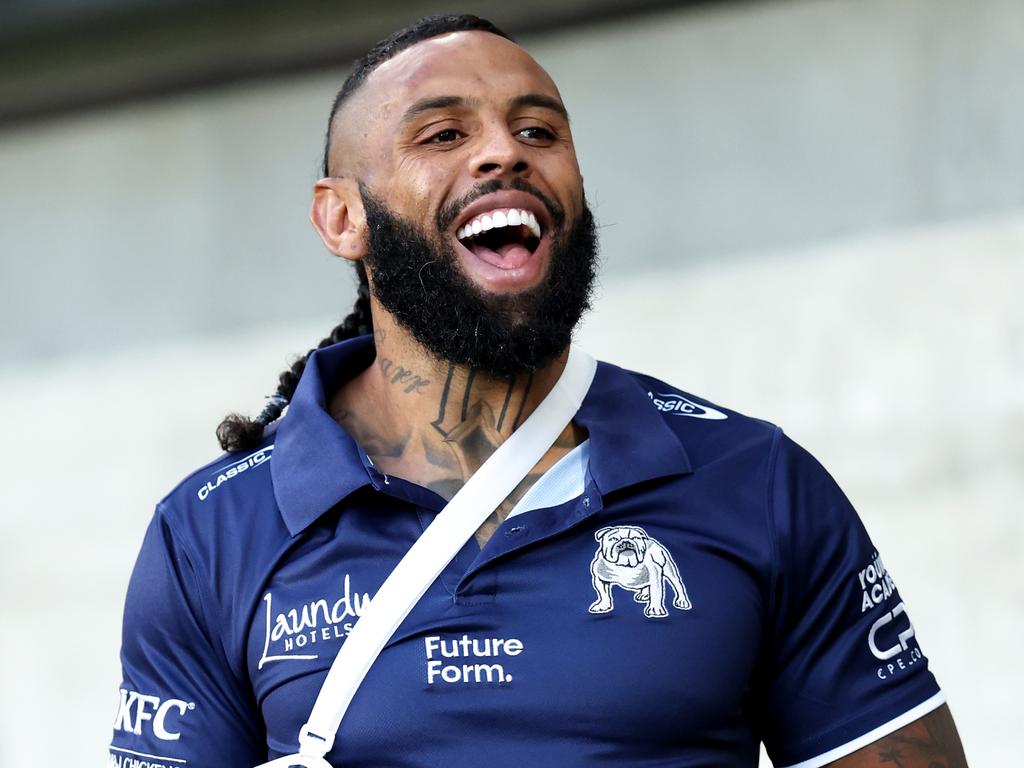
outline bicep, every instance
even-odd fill
[[[943,704],[932,712],[861,749],[829,765],[835,768],[869,768],[893,766],[897,768],[966,768],[967,763],[957,730],[948,706]]]

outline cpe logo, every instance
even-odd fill
[[[908,641],[915,636],[915,630],[905,612],[904,603],[900,602],[893,610],[888,612],[875,621],[869,632],[868,641],[869,648],[874,656],[880,660],[887,660],[898,655],[909,648]],[[884,648],[879,648],[879,633],[884,630],[890,636],[891,646]],[[897,627],[893,629],[887,627],[901,615],[906,617],[906,626],[901,630]]]
[[[120,699],[113,729],[141,736],[145,724],[150,723],[146,728],[151,730],[156,738],[166,741],[177,741],[180,737],[180,731],[174,729],[187,712],[195,709],[195,703],[172,698],[161,701],[158,697],[127,690],[122,688],[120,692]]]

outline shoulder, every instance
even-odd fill
[[[618,372],[632,381],[646,397],[645,406],[658,414],[663,422],[682,442],[694,468],[729,457],[738,458],[746,454],[766,456],[777,450],[784,437],[783,429],[771,422],[751,416],[700,395],[685,390],[645,373],[619,368]]]
[[[180,543],[203,560],[208,560],[215,550],[245,551],[245,547],[258,540],[272,540],[288,536],[277,508],[270,468],[274,453],[275,433],[271,430],[259,445],[248,451],[222,454],[189,474],[171,489],[157,504],[157,516],[173,533]]]

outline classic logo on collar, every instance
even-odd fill
[[[681,395],[670,393],[654,393],[649,391],[648,395],[657,409],[662,412],[702,419],[713,420],[723,420],[728,418],[726,414],[709,406],[701,405],[696,403]]]
[[[645,604],[644,615],[651,618],[661,618],[670,615],[665,606],[666,583],[672,588],[674,595],[671,605],[680,610],[690,610],[691,604],[674,559],[665,547],[647,534],[645,530],[636,526],[610,526],[596,531],[595,538],[599,544],[591,565],[592,582],[598,598],[589,607],[589,613],[598,614],[611,612],[614,608],[613,587],[618,586],[633,593],[634,601]]]
[[[224,483],[251,468],[271,460],[274,445],[271,444],[235,462],[229,466],[216,469],[211,471],[210,475],[216,475],[215,479],[209,480],[197,490],[197,494],[200,501],[205,501],[211,493]]]
[[[257,668],[262,669],[267,662],[291,660],[311,660],[319,658],[320,654],[311,652],[321,644],[346,638],[354,626],[354,621],[366,611],[371,601],[369,593],[352,592],[350,576],[345,574],[342,593],[334,599],[317,599],[286,610],[277,610],[272,592],[267,592],[263,598],[265,606],[265,635],[263,649]],[[337,649],[327,649],[331,655],[336,654]]]

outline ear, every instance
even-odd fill
[[[365,258],[367,249],[365,213],[355,180],[347,178],[324,178],[315,183],[310,214],[310,220],[330,252],[351,261],[358,261]]]
[[[602,528],[595,532],[595,540],[600,542],[608,532],[614,530],[614,526],[608,526]]]

